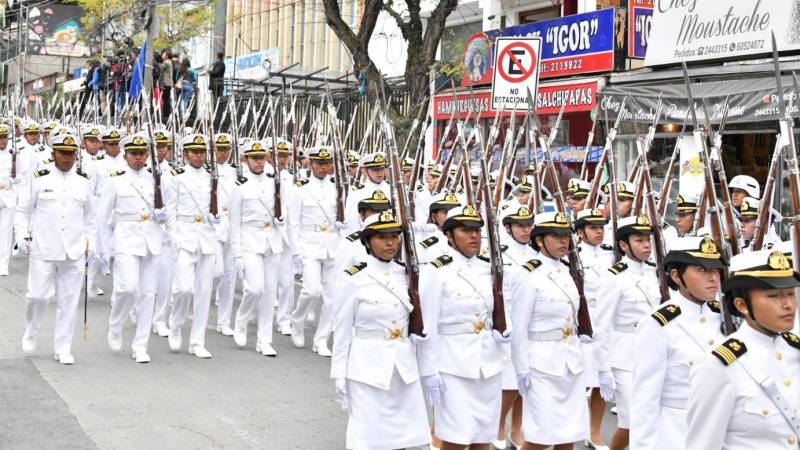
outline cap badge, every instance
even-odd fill
[[[768,261],[768,266],[775,270],[787,270],[791,268],[791,266],[787,258],[783,253],[779,251],[775,251],[770,254]]]

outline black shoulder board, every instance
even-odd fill
[[[35,151],[37,152],[41,152],[45,150],[45,147],[42,145],[37,145]]]
[[[300,187],[308,183],[309,182],[306,178],[306,180],[299,180],[296,182],[296,186]]]
[[[84,172],[80,169],[76,169],[76,174],[83,177],[87,179],[90,179],[90,176]]]
[[[447,255],[443,255],[430,262],[437,268],[440,268],[452,262],[453,260],[451,256]]]
[[[437,243],[439,239],[435,236],[431,236],[420,243],[421,246],[426,249]]]
[[[508,248],[508,245],[505,245],[501,244],[500,246],[500,250],[501,252],[505,252]]]
[[[787,344],[796,349],[800,350],[800,336],[790,332],[787,332],[782,334],[782,336],[787,343]]]
[[[100,154],[102,155],[96,155],[92,156],[92,160],[103,160],[105,156],[106,155]]]
[[[147,171],[150,173],[153,173],[153,171],[151,167],[147,167]]]
[[[401,260],[398,258],[393,259],[393,261],[399,265],[405,267],[405,263]]]
[[[530,272],[532,272],[542,264],[541,260],[536,259],[532,259],[521,265],[523,267]]]
[[[423,185],[419,185],[417,188],[417,192],[423,192],[424,188],[424,186]]]
[[[655,312],[650,315],[663,327],[675,318],[681,314],[681,310],[679,306],[675,305],[668,305],[661,308]]]
[[[241,185],[248,181],[248,178],[244,177],[245,176],[241,176],[239,177],[238,177],[235,183],[237,185]]]
[[[477,258],[486,262],[490,262],[491,260],[488,254],[484,252],[481,252],[477,255],[476,256]]]
[[[363,184],[354,184],[352,187],[354,192],[355,191],[365,188]],[[331,181],[335,182],[335,181],[333,177],[331,177]]]
[[[126,172],[123,170],[117,170],[111,172],[110,175],[112,177],[118,176],[123,174]]]
[[[628,268],[627,264],[623,262],[619,262],[608,269],[610,272],[616,275],[622,272]]]
[[[564,259],[560,259],[559,261],[564,265],[568,267],[570,266],[570,262],[568,260]]]
[[[35,177],[39,177],[47,175],[50,173],[48,169],[43,169],[36,172]]]
[[[644,261],[645,264],[653,267],[656,267],[656,264],[650,261]]]
[[[347,274],[352,275],[350,276],[354,275],[365,268],[368,264],[365,262],[360,262],[344,270]]]
[[[712,311],[716,313],[721,313],[721,306],[719,302],[717,301],[708,301],[707,304],[708,308]]]
[[[747,349],[743,342],[734,338],[730,338],[721,345],[711,352],[716,357],[726,366],[731,364],[739,357],[746,353]]]
[[[171,174],[174,176],[181,174],[185,172],[185,169],[181,167],[182,168],[178,168],[171,170]]]
[[[600,244],[600,248],[604,250],[611,251],[613,251],[613,246],[606,244]]]
[[[54,162],[54,161],[53,157],[51,157],[43,161],[43,164],[49,164]]]
[[[359,231],[357,231],[351,234],[346,237],[348,241],[353,242],[354,242],[360,239],[360,236],[361,232]]]
[[[334,177],[332,176],[331,175],[330,180],[332,183],[336,183],[336,181]]]

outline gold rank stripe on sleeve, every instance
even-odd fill
[[[443,255],[430,262],[437,268],[440,268],[452,262],[452,258],[448,255]]]
[[[796,349],[800,350],[800,336],[790,332],[787,332],[782,334],[782,336],[787,343],[787,344]]]
[[[742,341],[732,338],[731,338],[711,352],[715,356],[726,366],[728,366],[733,363],[736,359],[744,354],[747,350],[745,345]]]
[[[359,231],[357,231],[347,236],[347,240],[351,242],[354,242],[360,239],[361,232]]]
[[[619,262],[608,269],[610,272],[616,275],[624,271],[628,268],[627,264],[623,262]]]
[[[651,314],[651,318],[652,317],[663,327],[681,314],[681,310],[679,306],[675,305],[668,305]]]
[[[532,272],[542,264],[541,260],[535,259],[531,259],[522,265],[524,268],[530,272]]]
[[[435,236],[432,236],[422,241],[420,244],[422,247],[427,249],[437,243],[439,239]]]
[[[354,275],[365,268],[368,264],[365,262],[360,262],[356,264],[346,269],[345,268],[345,272],[351,276]]]

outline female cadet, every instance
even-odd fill
[[[719,292],[720,277],[719,270],[726,267],[713,239],[707,236],[677,238],[663,263],[672,292],[669,300],[639,322],[634,345],[633,395],[630,406],[631,425],[630,430],[630,448],[648,450],[682,447],[686,432],[686,404],[689,393],[689,371],[693,365],[722,342],[720,304],[714,300]]]
[[[331,378],[335,379],[336,392],[349,416],[346,438],[346,449],[395,449],[427,445],[430,441],[426,411],[420,383],[415,347],[408,334],[408,320],[411,307],[408,294],[408,282],[404,266],[395,260],[399,252],[401,227],[389,210],[367,217],[360,236],[368,254],[364,260],[346,269],[340,287],[340,307],[335,325]]]
[[[800,274],[794,271],[785,255],[776,250],[762,250],[735,255],[731,260],[729,277],[722,285],[726,304],[734,314],[745,319],[737,331],[696,365],[691,372],[688,406],[688,429],[685,448],[689,450],[797,448],[800,425],[797,412],[800,405],[800,337],[790,332],[794,326],[797,313],[796,287],[800,287]]]
[[[420,295],[427,339],[420,346],[420,369],[429,403],[434,407],[435,436],[442,440],[441,450],[464,449],[487,450],[497,434],[501,405],[502,372],[506,359],[501,344],[510,340],[492,328],[493,303],[491,270],[488,258],[479,256],[483,221],[473,205],[450,209],[442,226],[442,230],[452,250],[449,255],[442,255],[420,269]]]
[[[660,294],[655,265],[650,263],[652,227],[645,216],[631,216],[620,219],[615,238],[620,252],[624,255],[620,262],[612,266],[602,279],[598,288],[595,330],[598,379],[602,397],[606,400],[615,399],[618,415],[617,429],[610,445],[611,450],[621,450],[628,446],[630,422],[630,404],[633,363],[635,359],[634,346],[634,333],[641,318],[651,313],[660,304]]]
[[[588,430],[588,416],[585,399],[584,368],[583,355],[576,329],[579,300],[577,288],[561,260],[569,251],[571,230],[567,216],[562,213],[549,212],[536,215],[532,233],[533,246],[539,253],[539,259],[532,259],[524,264],[512,287],[512,320],[514,327],[512,342],[512,359],[517,375],[517,383],[524,400],[522,429],[526,450],[544,449],[552,445],[556,450],[571,449],[574,442],[585,438]]]
[[[447,217],[447,212],[453,208],[460,206],[460,202],[456,195],[448,191],[443,191],[433,197],[429,206],[428,213],[429,220],[431,224],[435,225],[436,229],[430,236],[423,240],[418,242],[419,249],[418,253],[420,263],[427,263],[445,254],[449,254],[453,251],[448,244],[448,239],[444,236],[442,226]]]
[[[534,218],[530,210],[525,206],[507,206],[503,214],[501,222],[505,232],[500,234],[503,262],[506,269],[504,273],[503,283],[506,314],[509,318],[511,314],[511,288],[513,279],[526,262],[536,257],[537,253],[530,245],[530,234]],[[508,413],[512,411],[511,431],[508,437],[514,447],[519,448],[521,440],[522,410],[522,401],[517,390],[515,372],[510,360],[510,344],[505,344],[503,348],[509,358],[503,371],[501,416],[497,438],[492,444],[497,450],[502,450],[507,447],[505,426]]]

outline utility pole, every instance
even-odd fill
[[[145,55],[139,55],[145,58],[145,68],[142,83],[148,96],[152,96],[153,90],[153,76],[152,78],[153,68],[154,42],[157,36],[158,24],[159,20],[156,14],[156,6],[154,0],[150,0],[147,12],[146,33],[146,44]],[[148,101],[152,101],[151,97]]]

